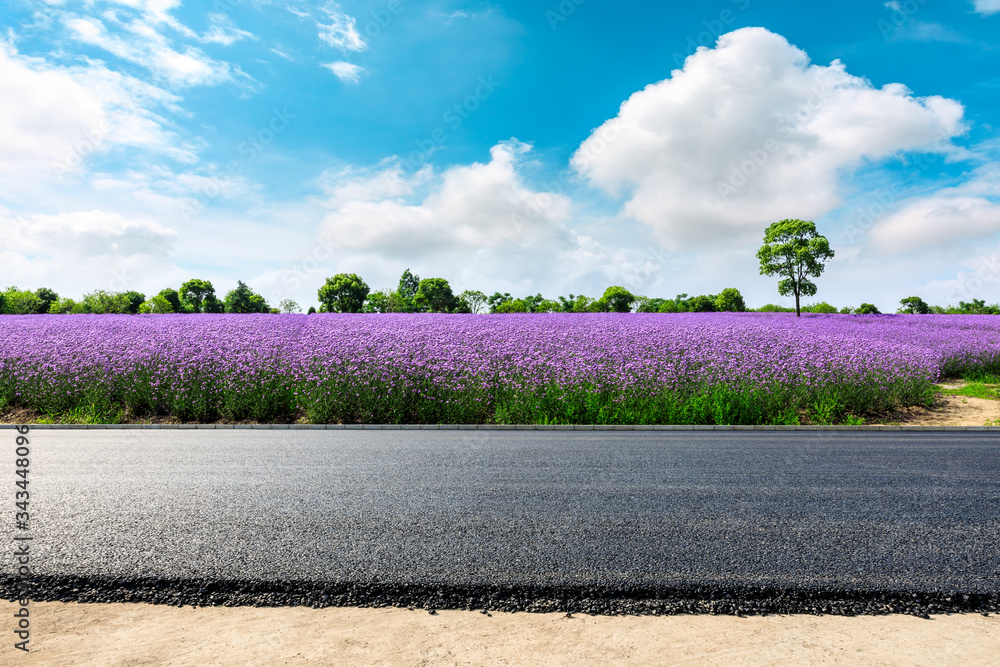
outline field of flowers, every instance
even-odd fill
[[[694,314],[413,315],[298,315],[0,316],[0,410],[25,407],[59,419],[108,422],[170,416],[186,421],[233,421],[339,423],[499,423],[728,424],[835,423],[929,400],[932,384],[942,377],[1000,373],[1000,316],[873,316],[702,313]]]

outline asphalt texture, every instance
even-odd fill
[[[614,613],[935,613],[957,611],[1000,612],[1000,437],[989,433],[379,431],[32,431],[30,526],[34,600],[131,601],[197,605],[338,605]],[[13,599],[17,575],[9,558],[0,563],[0,594]]]

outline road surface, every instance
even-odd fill
[[[338,604],[648,613],[798,611],[849,613],[997,608],[1000,576],[1000,442],[992,433],[787,432],[276,431],[36,430],[31,433],[31,560],[39,599],[132,600],[195,604]],[[12,560],[4,559],[0,592],[13,586]]]

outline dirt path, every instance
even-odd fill
[[[567,617],[561,614],[517,614],[444,611],[433,614],[399,609],[219,608],[183,608],[135,604],[32,603],[31,653],[25,656],[10,643],[0,648],[0,665],[90,665],[113,666],[170,665],[731,665],[765,664],[774,665],[1000,665],[1000,616],[964,615],[941,616],[928,620],[896,615],[882,617],[782,616],[741,618],[722,616],[637,617]],[[0,617],[10,619],[16,606],[6,601],[0,604]]]

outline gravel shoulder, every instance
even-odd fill
[[[145,665],[571,665],[737,665],[758,664],[781,665],[1000,665],[1000,616],[972,614],[934,616],[930,621],[902,615],[853,617],[776,616],[745,618],[724,616],[625,617],[549,614],[443,611],[433,614],[402,609],[309,608],[178,608],[160,605],[54,603],[32,603],[32,652],[25,656],[6,645],[0,654],[1,664],[134,666]],[[0,614],[9,618],[15,608],[10,602],[1,602]]]

